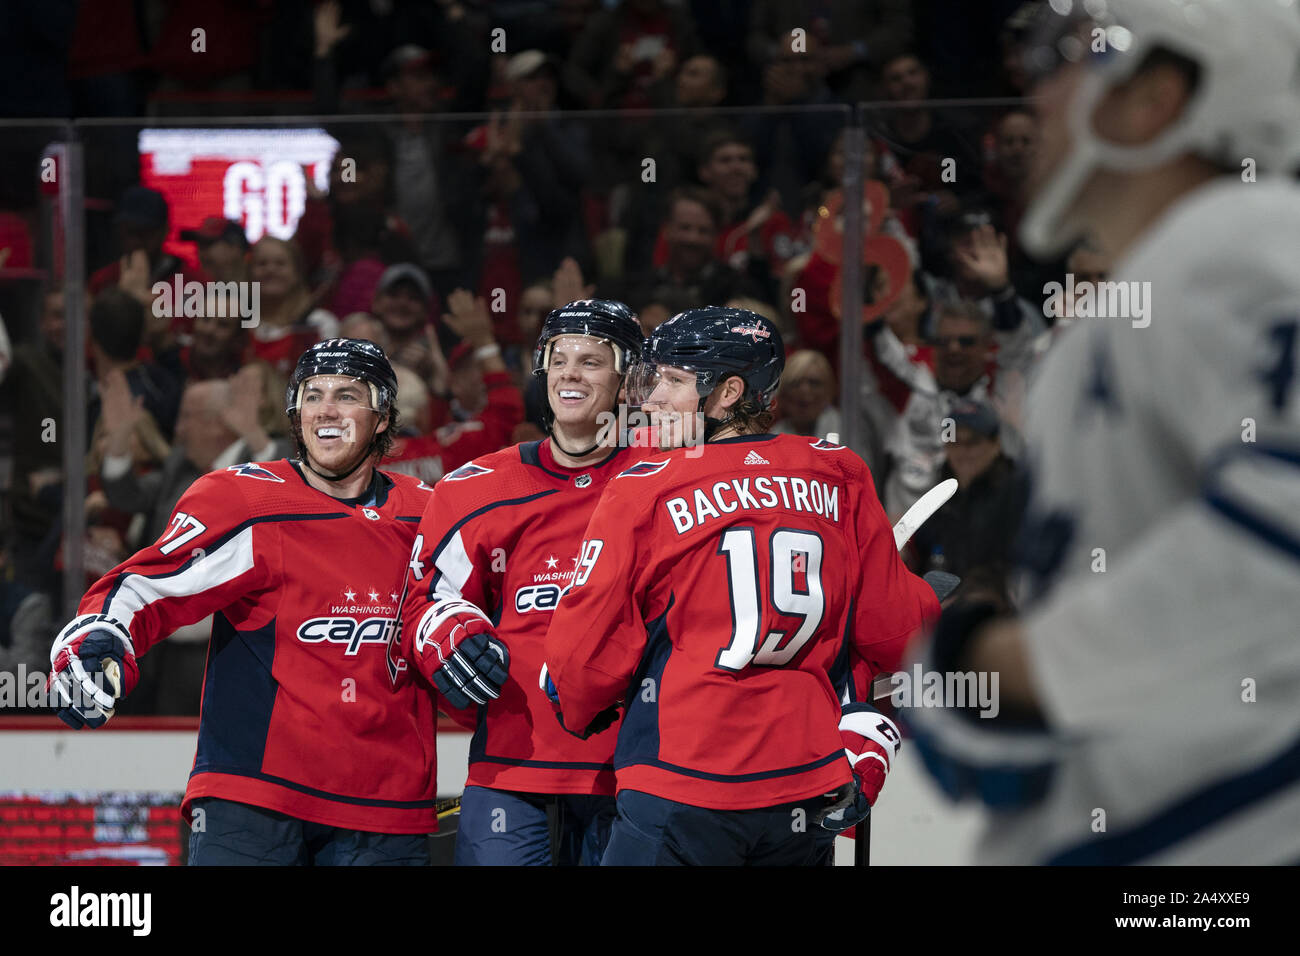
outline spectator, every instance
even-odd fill
[[[301,252],[295,243],[264,235],[252,248],[250,273],[259,290],[260,308],[258,323],[253,329],[253,351],[256,357],[266,361],[281,374],[287,377],[301,352],[318,341],[338,336],[338,320],[333,314],[314,305],[307,284]]]
[[[318,299],[327,301],[333,314],[342,315],[369,307],[376,283],[386,264],[416,258],[416,249],[406,224],[395,211],[392,148],[387,138],[377,131],[347,127],[338,133],[339,147],[331,165],[328,195],[320,190],[311,176],[305,176],[308,198],[294,238],[302,250],[306,269]]]
[[[668,218],[663,229],[666,248],[665,265],[631,277],[628,281],[626,294],[611,296],[626,302],[639,312],[646,303],[655,302],[663,304],[671,314],[705,304],[721,302],[745,291],[761,296],[761,291],[717,258],[716,249],[721,213],[711,195],[697,188],[681,188],[670,198]]]
[[[1015,541],[1027,493],[1026,477],[999,447],[999,416],[988,403],[964,400],[954,405],[950,412],[954,433],[945,444],[945,462],[938,479],[957,478],[959,491],[914,535],[912,568],[918,573],[942,569],[966,579],[974,574],[986,575],[1001,590],[1005,590]]]
[[[683,108],[711,108],[721,106],[727,95],[727,76],[725,68],[717,58],[708,53],[699,53],[684,60],[678,68],[673,89],[674,93],[671,105]]]
[[[522,287],[549,276],[564,256],[586,259],[588,251],[581,214],[581,192],[591,174],[587,124],[545,115],[556,108],[557,68],[539,51],[529,49],[511,58],[506,69],[512,99],[507,115],[494,114],[487,124],[472,131],[465,143],[477,152],[482,181],[482,232],[471,248],[481,250],[470,270],[478,276],[478,293],[488,298],[504,294],[506,311],[493,313],[497,337],[507,344],[524,344],[514,318]]]
[[[1020,296],[1011,281],[1007,236],[997,231],[992,224],[990,214],[978,208],[961,215],[949,224],[944,266],[951,279],[933,278],[931,282],[932,294],[940,301],[973,301],[1002,337],[999,345],[1003,348],[1027,349],[1034,338],[1045,330],[1043,310]]]
[[[644,108],[652,105],[659,96],[653,89],[674,77],[677,64],[697,53],[698,43],[689,13],[681,7],[671,6],[661,0],[622,0],[615,8],[599,12],[589,20],[585,29],[575,42],[564,75],[566,86],[579,102],[590,108]]]
[[[49,595],[33,588],[17,573],[9,548],[0,541],[0,673],[10,675],[17,681],[19,667],[24,666],[28,673],[43,673],[49,668],[49,648],[57,631],[53,619],[53,606]]]
[[[446,150],[449,132],[444,124],[421,120],[410,114],[433,113],[438,105],[438,81],[428,51],[411,45],[397,48],[385,61],[383,74],[397,113],[404,117],[384,127],[393,147],[396,212],[409,227],[420,265],[428,272],[440,293],[444,295],[454,286],[463,283],[463,257],[465,249],[454,223],[464,221],[465,210],[455,199],[473,201],[474,195],[466,196],[467,187]]]
[[[894,203],[911,235],[918,236],[927,225],[925,215],[954,215],[959,207],[958,194],[978,188],[981,165],[978,152],[971,139],[952,118],[927,105],[930,94],[930,78],[927,66],[913,53],[906,51],[891,58],[882,65],[882,80],[886,98],[900,107],[883,113],[878,126],[879,134],[902,167],[904,175],[902,188],[895,190]],[[945,180],[945,160],[951,160],[949,181]]]
[[[916,354],[904,354],[892,332],[873,336],[878,387],[889,400],[897,415],[884,442],[889,464],[882,497],[887,512],[896,519],[936,482],[944,458],[943,421],[954,404],[962,398],[989,402],[1000,409],[1014,399],[1007,399],[1008,381],[1015,382],[1031,354],[1030,348],[998,347],[994,363],[989,360],[995,340],[987,317],[973,304],[947,302],[938,307],[932,369]],[[1020,447],[1018,434],[1005,427],[998,432],[1004,448],[1014,457]]]
[[[454,408],[461,418],[429,432],[433,422],[426,412],[428,400],[407,406],[410,424],[404,424],[399,412],[399,432],[384,468],[412,474],[429,483],[467,462],[509,444],[513,430],[523,421],[523,397],[511,379],[495,341],[485,301],[463,290],[454,290],[448,301],[450,313],[443,318],[463,339],[453,354],[455,367],[450,376]],[[423,388],[416,394],[427,396]]]
[[[0,402],[11,412],[13,427],[13,466],[8,497],[12,523],[14,568],[25,586],[40,591],[52,590],[58,584],[52,578],[49,562],[41,563],[35,555],[58,521],[62,505],[62,444],[49,440],[51,423],[57,429],[63,421],[62,374],[65,322],[63,292],[56,288],[44,292],[35,341],[17,344],[7,370],[0,370]]]
[[[653,158],[656,188],[647,189],[625,182],[611,182],[610,206],[619,209],[617,230],[623,237],[622,262],[641,264],[663,254],[660,226],[666,217],[667,198],[678,186],[694,184],[706,139],[718,130],[718,117],[712,110],[726,98],[726,72],[720,63],[710,54],[700,54],[686,59],[678,70],[675,85],[664,85],[665,100],[655,106],[679,108],[669,113],[661,113],[648,120],[628,119],[615,124],[600,140],[611,151],[610,168],[619,169],[642,165],[644,158]],[[602,276],[621,275],[621,264],[617,271],[603,270]]]
[[[194,242],[197,248],[199,263],[212,280],[218,282],[243,282],[249,279],[247,258],[249,245],[245,232],[239,222],[218,217],[207,217],[197,228],[180,230],[180,240]]]
[[[778,54],[763,68],[763,105],[785,109],[750,114],[743,123],[756,154],[763,157],[765,164],[760,186],[764,194],[773,189],[780,195],[782,208],[797,210],[807,183],[821,175],[831,146],[844,121],[843,113],[808,108],[833,104],[833,98],[822,78],[817,59],[820,47],[814,37],[807,37],[803,49],[799,49],[794,38],[787,34],[781,41]]]
[[[191,345],[180,350],[182,373],[179,377],[188,380],[202,380],[230,377],[252,360],[250,337],[241,317],[234,315],[221,315],[215,308],[206,308],[202,315],[195,318]]]
[[[363,339],[376,343],[388,353],[387,335],[382,322],[369,312],[359,311],[347,315],[341,323],[340,336],[346,338],[354,338]]]
[[[718,241],[717,258],[739,271],[746,272],[765,292],[765,298],[772,299],[776,292],[776,277],[796,253],[796,228],[781,207],[779,194],[772,190],[760,202],[753,201],[753,188],[758,178],[753,149],[743,136],[723,129],[710,135],[702,147],[697,175],[722,210],[722,227]]]
[[[824,438],[831,434],[839,435],[842,431],[840,413],[833,403],[836,390],[835,375],[828,360],[820,353],[809,349],[796,352],[787,359],[779,388],[777,410],[781,417],[770,431],[781,434],[792,434]]]
[[[810,7],[804,0],[755,0],[751,9],[747,47],[752,64],[762,67],[781,57],[784,51],[784,42],[795,28],[803,29],[816,46],[816,69],[824,76],[839,100],[851,103],[872,98],[875,92],[871,87],[871,69],[906,47],[912,41],[913,21],[910,0],[879,0],[871,4],[846,0],[833,0]]]
[[[140,361],[138,356],[145,325],[145,308],[138,300],[120,289],[108,288],[95,299],[90,311],[90,331],[93,366],[100,387],[117,372],[123,373],[131,393],[141,399],[142,405],[153,417],[165,439],[170,440],[177,420],[181,386],[174,376],[158,364]],[[100,399],[96,395],[92,400],[88,421],[94,424],[100,414]]]
[[[169,210],[164,196],[156,190],[136,185],[127,189],[118,202],[114,219],[122,255],[120,259],[105,266],[92,274],[88,283],[89,294],[96,296],[108,288],[119,286],[130,291],[147,307],[152,301],[151,285],[160,281],[173,282],[175,274],[182,273],[182,281],[189,279],[206,280],[204,273],[184,275],[184,266],[180,259],[162,250],[169,228]]]
[[[415,371],[433,395],[442,398],[448,394],[448,369],[438,338],[431,325],[431,311],[435,305],[433,289],[420,267],[410,263],[401,263],[390,267],[385,271],[376,290],[372,311],[382,324],[386,335],[387,353],[394,364],[402,364]]]
[[[990,152],[983,179],[984,191],[978,198],[969,201],[974,208],[984,207],[990,210],[995,228],[1009,238],[1009,276],[1019,295],[1031,303],[1039,301],[1041,288],[1046,282],[1059,278],[1064,268],[1061,261],[1041,262],[1028,256],[1017,240],[1021,218],[1025,209],[1028,178],[1038,141],[1038,122],[1030,111],[1016,108],[1006,112],[995,121],[989,136]]]

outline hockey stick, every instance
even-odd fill
[[[921,526],[952,497],[958,486],[956,479],[951,478],[937,484],[923,495],[905,513],[893,527],[896,548],[901,551],[904,546]],[[857,825],[854,846],[854,867],[870,866],[870,842],[871,820],[870,814],[866,819]],[[927,578],[940,600],[952,591],[957,579],[951,575],[946,575],[947,580],[933,581]],[[889,694],[887,689],[883,694],[876,691],[873,681],[872,700]],[[878,680],[889,675],[878,675]],[[946,587],[947,591],[940,591]]]
[[[958,483],[955,478],[949,478],[933,487],[911,506],[893,527],[896,548],[901,551],[904,545],[925,522],[950,499],[957,489]]]

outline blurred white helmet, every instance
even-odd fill
[[[1153,168],[1185,154],[1195,154],[1228,168],[1239,168],[1248,157],[1261,173],[1287,172],[1300,161],[1300,0],[1048,0],[1041,23],[1025,54],[1029,71],[1045,76],[1064,62],[1085,62],[1087,70],[1065,116],[1073,146],[1067,158],[1039,187],[1021,223],[1021,241],[1030,252],[1042,256],[1056,255],[1081,235],[1063,218],[1078,192],[1096,170],[1137,171]],[[1110,90],[1132,76],[1154,50],[1164,50],[1191,61],[1198,69],[1196,86],[1182,117],[1153,141],[1139,146],[1123,146],[1098,139],[1090,123],[1096,107]]]

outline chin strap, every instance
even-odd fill
[[[569,457],[576,459],[581,459],[591,454],[601,447],[599,442],[595,443],[587,449],[583,451],[571,451],[565,448],[560,442],[555,432],[553,430],[549,436],[553,444],[564,454]]]
[[[699,403],[698,411],[703,416],[705,425],[704,434],[704,440],[707,444],[720,430],[732,423],[735,417],[734,413],[723,419],[712,418],[703,414],[707,398],[702,396]]]

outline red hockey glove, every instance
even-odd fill
[[[837,800],[818,815],[816,822],[827,829],[838,831],[852,827],[867,817],[883,786],[894,756],[901,746],[901,736],[894,722],[868,703],[845,704],[839,727],[846,754],[854,776],[852,788],[846,787],[836,792]]]
[[[474,605],[462,600],[441,600],[432,605],[424,614],[415,630],[412,653],[403,653],[437,689],[453,708],[460,709],[497,699],[508,674],[509,654],[504,644],[496,638],[491,621]]]

